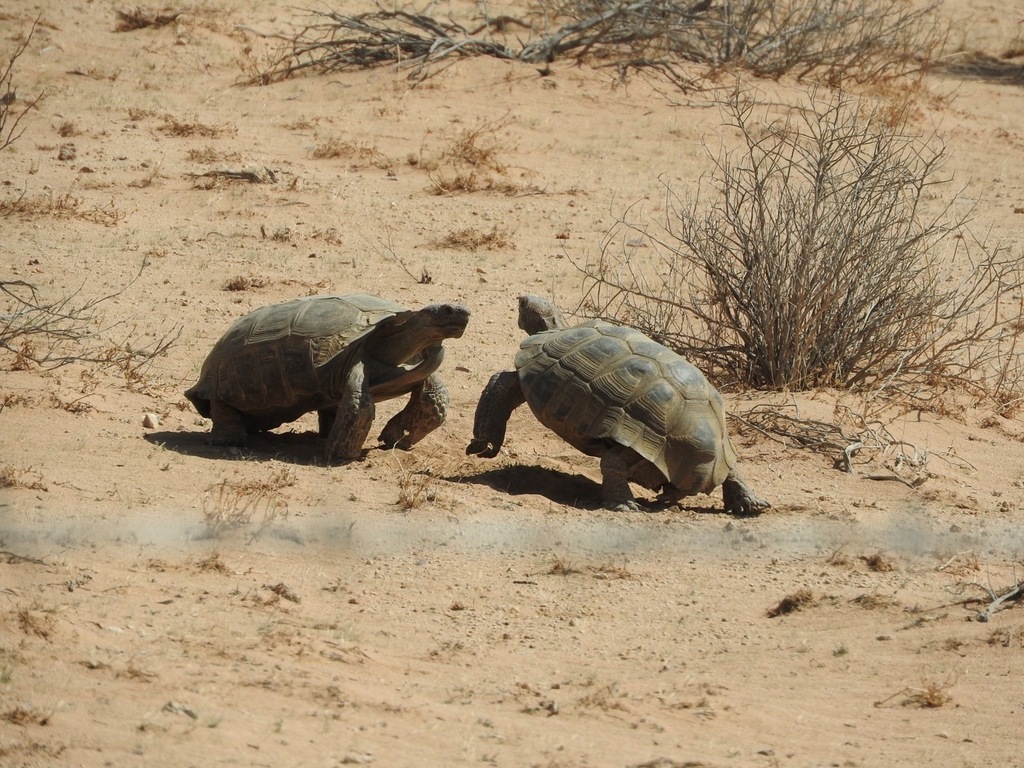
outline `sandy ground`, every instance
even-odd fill
[[[790,448],[736,425],[746,478],[774,507],[759,518],[736,519],[722,512],[719,494],[653,515],[598,509],[598,468],[519,410],[512,417],[505,451],[494,461],[465,458],[476,399],[492,372],[509,368],[519,338],[514,297],[533,291],[574,309],[582,293],[577,264],[596,254],[616,219],[634,202],[657,211],[667,182],[685,192],[710,168],[702,145],[721,135],[720,116],[702,97],[667,96],[640,79],[617,85],[607,71],[556,64],[546,77],[529,67],[482,60],[463,62],[416,86],[389,69],[300,78],[263,88],[238,87],[242,58],[264,55],[268,42],[252,32],[284,32],[300,15],[285,2],[197,2],[169,26],[117,34],[114,2],[13,3],[0,11],[0,47],[7,52],[39,16],[31,46],[17,62],[18,98],[47,93],[19,140],[0,154],[0,196],[31,203],[0,221],[0,279],[32,282],[47,301],[74,293],[76,304],[109,295],[93,312],[98,338],[142,347],[177,339],[149,368],[77,364],[47,371],[0,356],[0,463],[7,485],[0,492],[0,764],[5,766],[254,765],[753,766],[1022,765],[1024,613],[1018,604],[978,622],[988,590],[1005,591],[1024,573],[1022,423],[977,410],[892,416],[887,429],[926,462],[923,485],[870,478],[892,474],[893,453],[864,455],[851,475],[834,468],[833,456]],[[450,342],[442,371],[453,398],[448,422],[409,453],[371,449],[360,463],[324,467],[312,418],[255,439],[245,451],[207,445],[208,426],[183,397],[213,343],[234,319],[256,307],[310,293],[374,292],[411,306],[457,300],[474,312],[465,337]],[[918,103],[921,131],[940,128],[963,200],[977,201],[976,228],[1019,252],[1024,186],[1024,95],[1019,84],[934,76]],[[1024,3],[952,6],[963,45],[997,56],[1017,44]],[[489,191],[436,195],[459,171],[449,154],[468,131],[490,152]],[[834,393],[726,394],[731,408],[769,402],[824,420],[849,400]],[[758,84],[774,98],[799,100],[803,85]],[[223,170],[256,172],[264,183],[202,175]],[[782,600],[798,610],[770,617]]]

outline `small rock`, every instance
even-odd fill
[[[58,160],[63,161],[75,160],[77,153],[76,148],[74,144],[64,144],[59,147]]]
[[[157,415],[152,413],[146,413],[143,419],[143,426],[148,429],[153,429],[159,427],[159,421]]]

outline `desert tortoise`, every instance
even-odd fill
[[[444,422],[449,393],[435,372],[443,360],[443,339],[462,337],[470,315],[468,308],[454,304],[435,304],[413,312],[394,302],[365,294],[309,296],[260,308],[237,320],[215,345],[203,364],[198,383],[184,393],[200,414],[213,420],[211,439],[217,445],[242,445],[248,433],[272,429],[312,411],[318,411],[320,436],[327,438],[326,457],[330,463],[357,458],[370,430],[377,402],[410,394],[409,403],[387,423],[378,438],[384,446],[408,449]]]
[[[507,420],[514,409],[526,401],[540,422],[586,454],[601,457],[602,498],[606,506],[619,509],[639,509],[629,488],[629,480],[662,493],[662,500],[669,501],[722,486],[726,511],[738,514],[756,514],[770,505],[753,494],[736,473],[737,455],[728,436],[722,398],[701,373],[682,357],[634,329],[594,320],[570,327],[556,306],[540,297],[524,296],[519,299],[519,327],[531,334],[519,347],[514,370],[493,375],[479,400],[475,416],[474,437],[465,452],[494,458],[504,441]]]

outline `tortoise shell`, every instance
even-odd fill
[[[539,421],[585,454],[601,456],[611,441],[628,447],[656,468],[664,480],[685,493],[709,492],[720,485],[737,463],[737,455],[728,437],[723,399],[698,369],[670,349],[634,329],[592,320],[577,326],[535,333],[522,342],[514,362],[527,403]]]

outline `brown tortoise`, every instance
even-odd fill
[[[435,372],[443,360],[443,339],[462,337],[469,319],[469,309],[455,304],[433,304],[415,312],[376,296],[351,294],[306,297],[260,308],[237,320],[216,344],[204,362],[198,383],[185,392],[200,414],[213,420],[211,439],[214,444],[242,445],[247,434],[272,429],[312,411],[318,411],[320,435],[326,438],[326,458],[330,463],[358,458],[371,427],[377,402],[410,394],[409,404],[389,421],[378,437],[383,446],[408,449],[445,421],[449,393]]]
[[[594,320],[570,327],[556,306],[537,296],[524,296],[519,299],[519,327],[531,334],[520,346],[513,371],[494,374],[486,387],[476,409],[473,439],[465,452],[489,458],[496,456],[504,440],[507,421],[512,411],[526,401],[540,422],[584,453],[601,458],[602,498],[606,507],[638,510],[628,482],[661,491],[664,502],[722,487],[725,509],[733,514],[757,514],[770,505],[751,491],[736,473],[737,455],[728,436],[722,398],[700,371],[682,357],[634,329]]]

